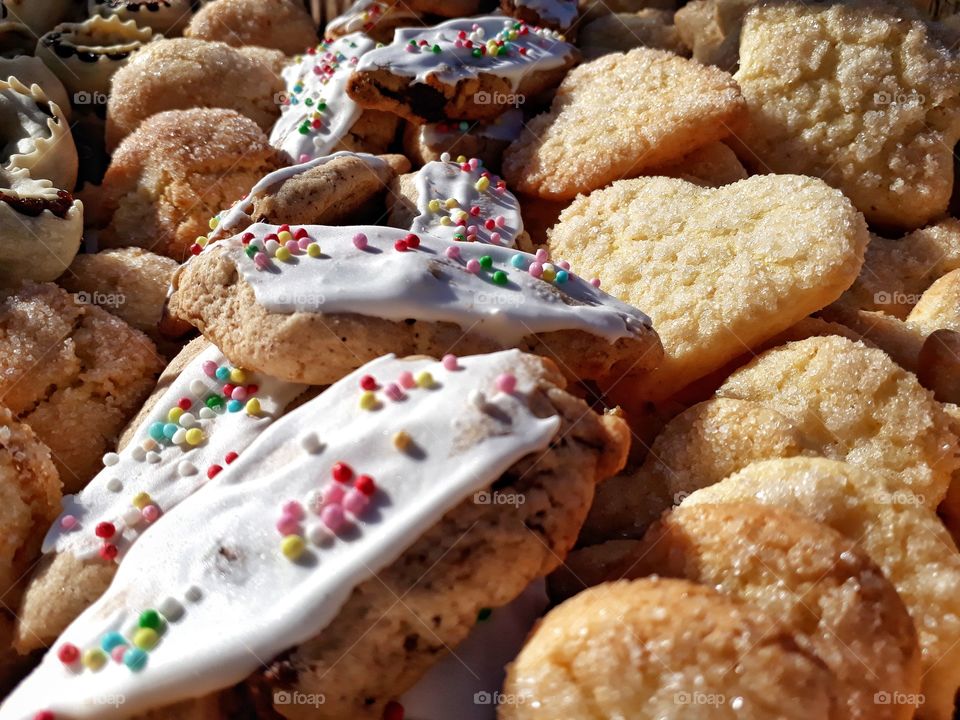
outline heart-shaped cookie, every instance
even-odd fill
[[[657,177],[621,181],[573,202],[549,234],[549,245],[555,257],[566,259],[583,277],[598,277],[607,292],[646,310],[660,334],[666,355],[659,369],[635,381],[612,388],[616,397],[661,400],[833,301],[854,281],[862,264],[869,233],[862,216],[842,194],[814,177],[761,175],[719,188],[704,188],[683,180]]]

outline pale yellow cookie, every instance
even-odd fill
[[[638,176],[650,168],[675,160],[710,142],[724,138],[737,129],[745,114],[745,105],[738,86],[728,74],[662,50],[638,48],[627,53],[609,55],[588,62],[571,71],[559,87],[550,110],[530,121],[521,137],[509,146],[503,162],[504,175],[512,189],[550,199],[571,199],[620,179]]]
[[[908,316],[907,320],[924,332],[929,333],[939,329],[948,329],[960,332],[960,269],[949,272],[939,279],[926,290]]]
[[[744,16],[759,0],[692,0],[677,11],[674,21],[681,39],[692,50],[694,59],[733,72],[738,65],[740,36]]]
[[[852,331],[854,340],[861,340],[886,352],[895,362],[911,372],[918,373],[919,357],[926,335],[918,325],[904,321],[882,312],[856,309],[848,307],[840,300],[822,311],[820,315],[828,321],[842,324]]]
[[[757,176],[717,189],[703,188],[680,179],[646,178],[617,182],[611,187],[573,201],[550,232],[549,246],[555,257],[568,260],[577,274],[600,278],[602,288],[649,313],[661,337],[666,355],[659,369],[634,383],[617,385],[617,394],[656,400],[666,398],[835,300],[859,273],[868,234],[862,217],[841,194],[817,179],[797,176]]]
[[[717,187],[734,183],[747,178],[748,173],[731,148],[722,142],[717,141],[699,148],[677,160],[662,166],[650,170],[647,174],[680,178],[707,187]]]

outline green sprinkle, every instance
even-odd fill
[[[486,255],[479,258],[479,262],[481,267],[485,269],[490,269],[493,264],[492,256]]]
[[[505,285],[508,280],[506,273],[502,270],[498,270],[492,274],[492,279],[495,284],[501,285]]]
[[[210,395],[205,399],[205,404],[208,408],[213,409],[223,406],[223,398],[218,395]]]
[[[149,608],[141,613],[138,623],[140,628],[149,628],[155,630],[159,630],[163,625],[163,619],[157,611]]]

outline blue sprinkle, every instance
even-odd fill
[[[569,275],[568,271],[563,270],[559,270],[556,274],[556,279],[555,277],[557,283],[564,283],[568,281]]]
[[[125,652],[123,659],[124,664],[131,670],[136,671],[142,670],[147,663],[148,655],[146,652],[139,648],[131,648]]]

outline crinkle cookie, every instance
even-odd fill
[[[915,712],[912,704],[900,702],[878,703],[877,697],[901,698],[919,695],[921,662],[915,627],[899,595],[880,569],[856,542],[827,526],[778,507],[742,502],[725,504],[703,504],[679,507],[653,526],[635,552],[636,563],[627,578],[654,574],[694,581],[756,606],[794,633],[802,648],[818,656],[837,680],[839,703],[847,709],[844,717],[866,720],[910,720]]]
[[[692,0],[676,11],[674,22],[683,43],[692,50],[694,59],[705,64],[713,65],[732,73],[738,68],[740,36],[745,14],[754,6],[758,4],[758,0]]]
[[[837,336],[804,340],[767,352],[731,376],[718,391],[718,396],[758,402],[787,416],[828,457],[845,461],[888,477],[899,492],[915,494],[925,506],[935,508],[946,494],[952,472],[958,467],[957,443],[943,409],[919,383],[915,376],[895,364],[884,352]]]
[[[87,0],[88,12],[92,15],[96,14],[104,17],[117,16],[123,21],[134,20],[138,25],[152,30],[169,38],[179,35],[192,16],[193,8],[196,4],[193,0]]]
[[[893,5],[870,0],[866,1],[807,4],[791,2],[759,7],[747,14],[740,46],[740,68],[736,75],[749,107],[750,122],[738,137],[748,149],[741,157],[759,172],[814,174],[843,191],[872,224],[907,229],[918,228],[946,211],[953,186],[953,147],[960,138],[960,63],[924,20],[908,18]]]
[[[837,299],[858,275],[869,235],[862,217],[842,195],[814,177],[755,176],[714,190],[676,179],[644,178],[616,182],[609,188],[577,199],[563,212],[548,236],[552,253],[569,259],[585,276],[599,276],[603,289],[650,312],[665,349],[666,356],[658,371],[616,389],[618,396],[661,400]]]
[[[638,47],[645,47],[673,52],[678,55],[689,56],[689,50],[680,38],[674,23],[672,11],[649,8],[635,13],[614,13],[600,17],[585,25],[578,31],[577,44],[586,60],[591,60],[604,55],[629,51]]]
[[[421,21],[419,15],[409,9],[408,3],[395,0],[357,0],[336,17],[329,21],[324,32],[324,37],[335,39],[352,33],[361,32],[380,43],[389,44],[393,38],[394,32],[398,27],[408,26]]]
[[[834,720],[845,716],[836,699],[838,685],[830,672],[814,654],[801,648],[794,633],[758,608],[689,581],[656,578],[603,584],[583,592],[551,611],[535,630],[517,659],[509,667],[503,695],[509,702],[498,706],[500,720],[524,720],[549,716],[574,720],[621,717],[636,720],[681,720],[708,717],[712,720]]]
[[[746,106],[737,84],[729,74],[661,50],[638,48],[627,53],[609,55],[590,61],[571,71],[562,82],[549,111],[530,120],[520,138],[509,147],[504,160],[504,176],[515,190],[551,199],[572,199],[621,179],[640,175],[650,169],[677,159],[702,146],[735,132],[746,115]]]
[[[115,74],[108,103],[106,133],[108,150],[112,151],[147,118],[163,111],[192,108],[221,108],[234,110],[254,120],[265,132],[269,131],[279,116],[284,87],[280,67],[285,58],[277,51],[253,47],[234,48],[224,43],[184,38],[156,40],[133,56],[126,66]]]
[[[703,504],[746,501],[779,506],[810,517],[837,530],[860,545],[894,585],[914,621],[922,654],[922,682],[920,698],[903,698],[901,702],[922,701],[916,717],[923,720],[951,720],[954,710],[954,698],[960,679],[960,554],[935,512],[918,503],[916,497],[879,476],[845,463],[816,458],[794,458],[756,463],[717,484],[692,494],[681,507]]]
[[[266,4],[260,0],[218,0],[201,7],[192,18],[184,31],[184,36],[203,40],[220,41],[232,46],[254,45],[279,50],[288,55],[300,53],[317,43],[317,32],[313,21],[302,2],[294,0],[275,0]]]
[[[661,356],[660,344],[644,313],[611,297],[560,263],[551,263],[545,249],[534,255],[491,244],[459,241],[378,226],[300,226],[254,224],[243,234],[210,245],[177,274],[169,306],[175,316],[192,324],[236,362],[291,381],[325,385],[384,352],[441,355],[448,352],[482,352],[515,346],[553,357],[570,378],[618,377],[655,367]]]
[[[522,131],[524,120],[523,112],[518,107],[506,111],[489,123],[459,121],[419,124],[406,122],[403,134],[403,151],[416,166],[439,160],[445,152],[454,158],[477,158],[482,161],[484,166],[496,172],[500,172],[503,153],[512,141],[517,139]]]
[[[948,329],[960,332],[960,267],[944,275],[935,282],[925,291],[907,318],[908,322],[916,326],[927,334],[939,329]]]
[[[26,423],[49,448],[66,492],[80,490],[96,472],[103,454],[112,448],[119,432],[149,392],[162,365],[151,340],[108,313],[84,302],[51,284],[27,284],[14,294],[6,297],[0,307],[0,394],[4,403],[20,421]]]
[[[416,123],[462,120],[490,121],[505,111],[556,87],[579,58],[579,52],[555,32],[498,16],[450,20],[430,28],[400,28],[389,45],[371,51],[362,56],[347,86],[347,92],[361,107],[392,112]]]
[[[562,33],[569,34],[575,30],[579,16],[578,0],[500,0],[500,9],[506,15],[517,18],[529,24],[550,28]]]
[[[102,184],[100,210],[104,224],[98,239],[104,248],[136,246],[182,261],[197,238],[210,230],[210,217],[240,198],[264,175],[282,166],[283,159],[254,121],[232,110],[196,108],[163,112],[149,118],[121,143],[114,154]]]
[[[104,693],[123,694],[125,705],[103,715],[128,716],[153,710],[156,718],[182,717],[167,705],[196,698],[200,703],[242,681],[265,715],[278,711],[291,718],[381,718],[388,700],[410,688],[429,667],[468,636],[483,608],[502,607],[555,567],[573,543],[597,481],[616,471],[625,459],[629,436],[622,421],[594,414],[586,404],[563,391],[563,377],[549,361],[513,350],[491,355],[455,358],[455,362],[387,357],[377,359],[278,420],[201,490],[164,515],[130,548],[109,590],[61,635],[38,669],[6,700],[2,711],[21,719],[43,710],[70,715]],[[392,400],[385,387],[409,374],[421,381],[404,390],[404,400]],[[323,695],[326,702],[297,706],[284,703],[284,693]],[[363,391],[376,395],[377,407],[362,407],[356,399]]]

